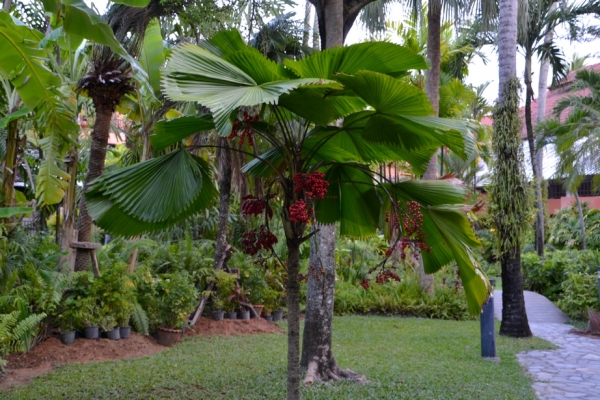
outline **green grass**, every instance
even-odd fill
[[[353,316],[335,318],[333,346],[336,358],[341,367],[365,374],[370,383],[363,385],[346,382],[320,384],[301,388],[304,399],[535,399],[529,380],[517,362],[515,354],[525,350],[551,348],[548,343],[538,338],[520,340],[497,337],[498,362],[480,359],[479,323],[475,321],[464,322],[435,320]],[[258,335],[239,337],[188,338],[173,348],[156,355],[140,359],[66,366],[49,375],[35,379],[31,384],[0,395],[15,399],[63,398],[72,399],[285,399],[286,371],[286,335]]]

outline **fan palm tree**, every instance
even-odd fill
[[[424,59],[399,46],[388,43],[367,43],[315,53],[299,61],[286,60],[283,66],[270,62],[256,50],[246,45],[237,32],[229,31],[217,35],[200,47],[189,44],[175,50],[167,64],[164,81],[165,94],[173,100],[198,102],[211,109],[212,116],[192,117],[170,121],[176,129],[152,138],[154,149],[160,149],[174,145],[191,133],[213,125],[221,136],[236,135],[241,124],[244,135],[258,135],[273,146],[244,167],[244,173],[270,179],[269,192],[279,194],[283,200],[282,215],[287,250],[288,340],[288,399],[299,398],[299,246],[316,233],[306,233],[310,204],[313,208],[312,219],[322,224],[340,223],[340,234],[363,237],[375,234],[379,221],[380,209],[378,195],[389,199],[386,206],[409,200],[418,202],[424,217],[425,240],[432,250],[421,253],[428,272],[434,272],[452,260],[457,261],[465,287],[470,310],[477,313],[489,294],[490,286],[473,263],[469,247],[478,245],[460,204],[464,198],[463,190],[446,182],[405,182],[377,186],[367,163],[395,159],[406,161],[422,172],[435,148],[444,145],[465,156],[473,145],[471,134],[461,122],[430,117],[431,109],[424,94],[412,86],[394,78],[413,68],[422,69],[425,65]],[[146,231],[161,229],[197,212],[207,205],[214,193],[201,161],[191,156],[183,148],[164,156],[107,174],[95,181],[86,194],[89,208],[100,226],[110,231],[131,236]],[[314,177],[324,176],[329,185],[327,197],[316,197],[298,185],[309,174]],[[261,106],[261,113],[234,124],[231,119],[240,107]],[[269,229],[267,212],[264,228],[256,236]],[[330,124],[344,117],[341,127]]]
[[[492,143],[495,159],[490,196],[493,209],[493,218],[497,235],[497,240],[501,263],[503,288],[502,301],[503,307],[500,334],[515,337],[530,337],[531,333],[528,323],[525,307],[520,256],[520,238],[527,212],[527,190],[522,165],[522,155],[520,149],[519,85],[516,74],[517,23],[518,5],[517,0],[500,0],[498,42],[499,92],[497,105],[494,111],[494,133]]]

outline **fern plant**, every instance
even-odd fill
[[[22,313],[17,310],[7,314],[0,314],[0,355],[4,355],[17,352],[21,353],[29,351],[33,346],[39,330],[39,326],[46,316],[45,313],[29,315],[23,318]]]

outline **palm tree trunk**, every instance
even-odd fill
[[[69,252],[69,256],[62,256],[59,260],[59,265],[62,265],[68,261],[70,267],[72,264],[72,260],[73,254],[70,245],[72,241],[75,222],[76,206],[77,184],[77,163],[78,165],[77,149],[75,148],[69,155],[69,161],[67,171],[70,176],[69,186],[63,200],[63,209],[64,215],[61,236],[61,252]]]
[[[4,196],[2,202],[2,206],[9,207],[14,204],[14,187],[16,175],[16,170],[15,172],[18,149],[18,120],[14,120],[9,123],[7,129],[6,150],[6,154],[3,169],[3,173],[2,192]]]
[[[319,34],[319,23],[318,16],[316,10],[315,11],[315,12],[313,20],[313,25],[312,30],[313,28],[312,46],[314,50],[319,50],[320,37]]]
[[[426,73],[426,93],[434,111],[434,115],[438,117],[439,111],[439,85],[440,79],[441,57],[441,2],[438,0],[430,0],[428,6],[428,23],[427,27],[428,31],[427,44],[427,57],[430,63],[430,67]],[[433,275],[425,273],[422,258],[419,258],[417,269],[421,288],[424,292],[430,295],[434,294],[434,282]],[[431,180],[437,179],[437,159],[438,155],[437,152],[431,157],[428,167],[422,179]]]
[[[92,181],[102,175],[104,168],[110,128],[110,124],[113,112],[112,107],[96,104],[96,120],[94,128],[92,132],[92,141],[89,158],[88,166],[88,170],[84,181],[83,192],[85,192]],[[88,212],[84,196],[80,197],[80,213],[78,223],[78,241],[83,242],[88,242],[91,240],[92,218]],[[78,249],[75,265],[75,271],[84,271],[89,268],[90,254],[88,250]]]
[[[517,86],[516,78],[517,18],[518,0],[500,0],[499,7],[498,55],[499,73],[499,93],[494,125],[494,140],[504,152],[497,155],[498,159],[497,164],[503,163],[505,174],[518,167],[517,153],[514,148],[520,141],[520,133],[519,124],[512,124],[512,121],[518,121],[518,95],[516,87],[511,87],[511,83]],[[518,236],[519,229],[517,225],[522,221],[504,221],[504,225],[498,231],[500,242],[507,248],[502,248],[501,263],[503,287],[503,307],[500,334],[515,337],[527,337],[531,335],[526,313],[524,300],[520,259],[520,246]],[[504,176],[499,176],[498,180],[505,184],[501,190],[514,187],[516,195],[522,194],[523,185],[512,177]],[[518,213],[523,210],[510,210],[507,206],[510,202],[503,201],[502,207],[507,207],[506,214]],[[516,202],[516,207],[523,207],[522,203]],[[506,210],[500,209],[497,213],[502,214]],[[505,198],[510,193],[504,193]],[[496,117],[501,118],[497,122]],[[497,166],[498,170],[503,166]]]
[[[300,353],[299,347],[300,327],[299,319],[300,313],[300,286],[298,278],[300,262],[300,247],[301,241],[296,238],[290,239],[288,236],[287,241],[288,256],[287,269],[288,278],[287,283],[288,315],[288,343],[287,366],[287,400],[299,400],[300,396],[300,367],[299,363]]]
[[[228,244],[227,236],[228,228],[231,190],[232,172],[231,153],[226,138],[220,137],[218,140],[218,147],[217,151],[219,178],[218,176],[219,190],[219,216],[216,240],[215,243],[215,250],[214,267],[217,268],[218,264],[227,248]]]
[[[12,0],[4,0],[3,9],[4,11],[9,12],[12,4]]]
[[[509,252],[501,256],[502,274],[501,272],[503,290],[502,295],[502,320],[499,334],[517,338],[528,337],[532,336],[528,323],[523,293],[522,276],[520,254],[520,246],[516,246]]]
[[[532,84],[532,52],[528,49],[525,55],[525,67],[524,80],[526,88],[525,116],[526,124],[527,141],[529,146],[531,163],[535,188],[535,206],[536,210],[535,239],[535,247],[539,256],[543,256],[544,250],[544,208],[541,187],[540,174],[535,146],[535,142],[532,121],[531,103],[534,96]]]
[[[580,225],[581,243],[581,250],[586,250],[586,240],[585,223],[582,206],[578,192],[576,187],[574,192],[574,196],[576,201],[577,206]]]
[[[310,46],[309,45],[310,30],[311,28],[310,24],[311,22],[311,17],[312,5],[309,0],[305,0],[305,13],[303,27],[303,38],[302,45],[306,47]]]

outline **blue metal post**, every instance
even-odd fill
[[[495,330],[494,307],[494,298],[492,293],[487,302],[482,308],[482,312],[480,316],[481,347],[482,358],[496,358]],[[495,281],[494,280],[490,280],[490,281],[494,287]]]

